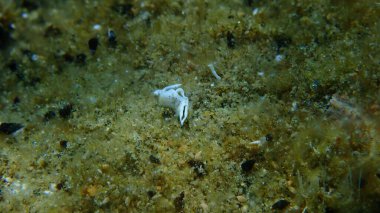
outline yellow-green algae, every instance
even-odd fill
[[[300,212],[373,212],[380,207],[380,164],[379,155],[380,109],[379,30],[380,4],[374,0],[352,1],[335,0],[305,1],[288,0],[272,1],[241,0],[225,1],[171,1],[167,0],[127,1],[18,1],[2,0],[0,4],[1,47],[0,62],[0,122],[12,122],[26,125],[21,134],[0,136],[0,212],[264,212],[277,211]],[[159,107],[151,91],[175,83],[181,83],[191,102],[188,120],[182,129],[172,111]],[[88,40],[97,37],[100,43],[93,55],[88,47]],[[213,62],[222,80],[217,81],[206,65]],[[117,44],[110,44],[107,37],[108,30],[115,31]],[[280,209],[272,209],[273,204],[282,199],[290,203]],[[250,143],[266,136],[268,140],[261,147]],[[72,105],[67,116],[60,115],[59,110]],[[253,163],[253,168],[248,167],[241,166],[248,161]],[[280,54],[285,58],[277,63],[275,57]],[[100,30],[93,29],[96,24],[101,26]],[[87,57],[83,64],[83,53]]]

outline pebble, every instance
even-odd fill
[[[0,126],[0,132],[8,135],[13,134],[25,127],[21,124],[17,123],[1,123]]]
[[[290,202],[284,199],[281,199],[277,201],[272,205],[272,209],[276,209],[281,210],[287,207],[290,203]]]

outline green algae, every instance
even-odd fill
[[[23,132],[15,135],[0,134],[0,173],[3,181],[0,187],[0,209],[4,212],[165,212],[266,212],[270,211],[309,212],[371,212],[379,208],[380,187],[379,154],[380,125],[379,118],[379,24],[380,6],[374,1],[184,1],[135,1],[36,1],[0,1],[1,52],[0,93],[0,122],[13,122],[25,125]],[[180,82],[191,102],[188,119],[182,129],[172,111],[160,107],[152,94],[153,90]],[[89,50],[88,41],[97,37],[99,44],[93,53]],[[217,81],[207,66],[214,62],[216,70],[222,79]],[[116,44],[109,41],[107,34],[111,30],[115,32]],[[266,142],[260,146],[250,143],[264,137]],[[280,200],[289,205],[273,205]],[[72,107],[62,115],[66,105]],[[278,55],[282,55],[283,60],[275,61]]]

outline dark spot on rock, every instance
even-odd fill
[[[76,55],[75,59],[75,63],[79,64],[80,65],[84,65],[86,64],[86,60],[87,56],[85,54],[81,53],[81,54]]]
[[[229,31],[228,31],[226,36],[227,40],[227,46],[230,48],[234,48],[236,44],[235,38],[233,34]]]
[[[9,65],[7,65],[9,69],[13,72],[17,72],[19,69],[18,63],[14,60],[12,60],[7,64]]]
[[[94,54],[97,49],[98,45],[99,45],[99,41],[98,38],[94,37],[95,38],[91,38],[88,42],[88,46],[92,54]]]
[[[193,169],[196,174],[198,178],[205,176],[207,173],[205,166],[205,164],[203,162],[195,160],[189,160],[188,163]]]
[[[133,18],[134,16],[133,9],[132,11],[133,7],[133,4],[129,3],[122,3],[118,4],[114,4],[111,8],[112,10],[121,15],[126,16],[130,18]]]
[[[244,0],[244,4],[245,4],[250,7],[253,5],[254,0]]]
[[[0,132],[8,135],[12,134],[16,132],[24,127],[22,124],[16,123],[1,123],[0,126]]]
[[[179,196],[174,199],[174,204],[176,212],[184,212],[184,204],[185,206],[184,197],[185,196],[184,192],[181,192]]]
[[[23,0],[21,4],[21,7],[25,8],[29,11],[32,11],[38,9],[39,6],[37,2],[39,1]]]
[[[249,160],[244,161],[241,165],[241,168],[243,172],[250,172],[252,169],[255,163],[255,160],[251,159]]]
[[[15,105],[20,103],[20,99],[17,95],[13,100],[13,104],[15,104]]]
[[[9,33],[6,29],[5,30],[1,24],[0,25],[0,50],[6,49],[8,47],[12,40],[10,33],[10,31]]]
[[[279,34],[281,35],[276,35],[274,36],[274,40],[276,44],[277,48],[277,53],[279,53],[282,48],[284,48],[288,47],[291,43],[292,42],[291,37],[288,36],[284,34]]]
[[[16,77],[20,80],[25,80],[25,78],[24,74],[20,68],[19,63],[17,61],[13,60],[11,60],[7,65],[7,66],[11,72],[16,74]]]
[[[53,111],[51,110],[49,111],[44,114],[43,121],[47,122],[48,121],[56,117],[56,113]]]
[[[149,159],[151,163],[160,164],[160,162],[159,158],[155,157],[154,155],[150,155],[149,158]]]
[[[109,46],[111,47],[115,47],[117,44],[116,37],[116,33],[112,30],[108,30],[107,34]]]
[[[150,199],[157,193],[155,191],[149,190],[147,193],[147,194]]]
[[[59,143],[60,147],[64,149],[67,148],[68,144],[68,141],[66,140],[61,140]]]
[[[57,190],[62,190],[65,186],[66,185],[62,182],[61,182],[57,184],[56,187]]]
[[[327,213],[334,213],[338,211],[331,207],[326,207],[324,212]]]
[[[52,25],[48,26],[45,30],[44,37],[56,37],[61,35],[62,33],[60,29]]]
[[[318,88],[319,90],[320,84],[319,80],[313,80],[312,84],[310,85],[310,89],[314,91],[315,92],[317,92]]]
[[[71,63],[75,60],[74,56],[70,55],[72,54],[66,53],[63,55],[63,58],[66,62]]]
[[[269,142],[273,141],[273,135],[270,133],[268,133],[265,137],[266,141]]]
[[[60,117],[64,118],[65,119],[69,118],[71,116],[73,109],[73,105],[71,104],[66,104],[65,106],[60,109],[59,108],[59,113]]]
[[[35,86],[39,83],[41,82],[41,78],[39,77],[31,77],[27,83],[27,85],[34,87]]]
[[[284,199],[281,199],[277,201],[272,205],[272,209],[282,210],[283,209],[287,207],[290,203],[290,202]]]

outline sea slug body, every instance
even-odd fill
[[[176,113],[176,114],[179,118],[179,120],[182,127],[188,115],[188,109],[189,101],[188,97],[185,96],[184,91],[181,87],[180,89],[181,84],[175,84],[166,87],[162,89],[154,90],[153,94],[158,97],[159,104],[163,106],[172,108]]]

